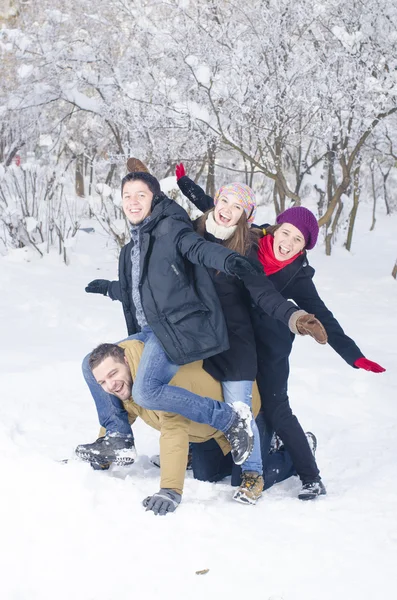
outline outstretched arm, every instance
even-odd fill
[[[362,368],[376,372],[382,372],[384,369],[375,363],[366,359],[354,340],[347,336],[337,320],[320,297],[312,280],[309,276],[303,275],[295,280],[294,287],[293,300],[303,309],[314,314],[323,324],[328,335],[328,343],[348,364],[356,368]],[[371,368],[371,365],[374,365],[380,369]]]
[[[197,207],[200,211],[205,212],[214,207],[214,202],[213,198],[205,193],[204,190],[186,175],[184,165],[181,163],[176,166],[176,170],[177,184],[183,195]]]
[[[315,339],[319,344],[327,344],[327,335],[321,322],[291,302],[285,299],[276,289],[271,281],[264,275],[260,277],[251,275],[246,275],[242,277],[242,281],[249,293],[254,303],[268,315],[283,322],[294,334],[303,335],[309,335]]]
[[[113,300],[118,300],[122,302],[120,285],[118,280],[114,281],[105,280],[101,279],[91,281],[86,287],[85,290],[88,293],[95,293],[104,295],[109,297]]]
[[[221,271],[229,275],[236,276],[240,278],[247,274],[258,274],[263,277],[263,272],[258,263],[251,260],[216,243],[206,241],[203,237],[196,233],[182,221],[180,221],[180,229],[177,241],[177,246],[182,255],[192,263]]]

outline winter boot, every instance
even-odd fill
[[[256,504],[256,501],[261,497],[264,486],[264,480],[262,476],[258,473],[254,471],[246,471],[242,473],[242,481],[240,486],[233,495],[233,499],[239,502],[246,504]]]
[[[82,460],[88,462],[95,468],[107,469],[113,463],[119,466],[128,466],[134,463],[136,457],[136,453],[134,445],[134,440],[132,436],[121,436],[118,434],[106,434],[105,436],[98,439],[93,443],[89,444],[83,444],[76,447],[75,454]]]
[[[322,495],[326,495],[326,489],[324,485],[321,480],[320,481],[308,482],[303,484],[301,491],[298,497],[301,500],[312,500]]]
[[[249,457],[253,449],[254,439],[251,423],[253,418],[250,408],[242,402],[238,401],[231,404],[231,406],[235,412],[235,415],[231,425],[224,434],[230,444],[232,457],[235,464],[240,465]]]

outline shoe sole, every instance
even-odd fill
[[[320,491],[319,493],[311,494],[299,494],[297,498],[303,501],[315,500],[315,499],[320,497],[321,496],[325,496],[327,492],[325,491]]]
[[[82,452],[76,452],[76,456],[82,461],[92,463],[96,465],[97,467],[105,469],[109,468],[110,465],[113,464],[117,466],[131,466],[135,461],[134,457],[122,456],[117,457],[114,461],[104,460],[103,462],[98,460],[97,458],[88,453]]]
[[[238,502],[243,504],[250,505],[255,505],[260,496],[256,499],[252,499],[239,492],[237,492],[233,495],[233,499]]]

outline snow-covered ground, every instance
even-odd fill
[[[121,306],[99,295],[85,294],[84,287],[91,279],[117,277],[117,260],[102,234],[79,233],[69,268],[64,266],[55,254],[40,260],[29,252],[16,251],[0,259],[0,296],[1,334],[0,385],[1,394],[0,451],[2,468],[0,578],[1,598],[9,600],[112,600],[172,598],[252,598],[263,600],[386,600],[396,595],[397,533],[397,380],[397,282],[389,275],[397,255],[396,218],[378,217],[376,231],[369,233],[370,215],[364,211],[358,224],[352,253],[337,247],[328,259],[320,247],[311,253],[310,261],[317,270],[315,280],[321,296],[366,355],[388,369],[379,375],[351,369],[330,347],[320,347],[308,338],[295,341],[290,384],[291,402],[303,425],[318,436],[318,461],[329,494],[315,502],[303,503],[296,498],[300,484],[295,477],[267,491],[255,508],[234,503],[228,482],[213,484],[197,482],[188,475],[183,502],[175,514],[158,518],[141,507],[142,498],[158,490],[159,472],[147,459],[157,451],[158,434],[141,423],[135,429],[139,460],[127,471],[93,472],[89,466],[75,461],[64,466],[56,460],[71,456],[77,443],[95,440],[98,429],[95,410],[80,373],[81,358],[98,343],[126,337]],[[195,575],[200,569],[210,569],[206,575]]]

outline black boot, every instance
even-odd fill
[[[326,495],[326,489],[324,485],[320,479],[319,481],[309,482],[303,484],[300,494],[298,496],[299,499],[304,500],[312,500],[322,495]]]
[[[134,463],[136,457],[136,453],[134,445],[134,440],[132,436],[121,436],[117,434],[108,434],[89,444],[80,444],[75,450],[76,455],[82,460],[90,463],[94,468],[105,469],[113,463],[120,466],[128,466]]]

